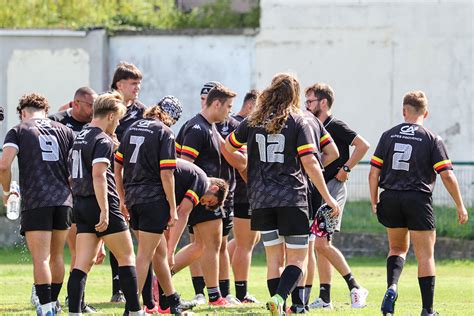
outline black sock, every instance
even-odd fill
[[[60,293],[62,287],[62,283],[52,283],[51,286],[51,301],[54,302],[58,300],[58,297]]]
[[[119,273],[119,268],[117,259],[115,257],[112,252],[109,252],[110,264],[112,275],[112,295],[116,294],[117,293],[121,290],[120,286]]]
[[[85,288],[83,292],[82,291],[81,306],[81,310],[84,310],[86,306],[85,299]]]
[[[87,274],[79,269],[73,269],[70,274],[67,286],[68,296],[68,307],[70,313],[81,313],[82,309],[81,307],[81,303],[84,291],[87,278]]]
[[[205,283],[204,278],[203,276],[199,276],[195,277],[192,277],[192,281],[195,293],[195,295],[200,294],[204,294]]]
[[[247,281],[235,281],[235,285],[236,297],[241,301],[243,301],[244,300],[247,293]]]
[[[330,293],[331,285],[329,284],[320,284],[320,292],[319,297],[326,303],[330,303],[331,301]]]
[[[146,305],[148,309],[153,309],[155,305],[155,303],[153,299],[153,289],[152,285],[153,275],[152,265],[150,264],[148,272],[142,291],[142,296],[144,305]]]
[[[435,280],[435,276],[428,276],[426,277],[420,277],[418,278],[420,290],[421,291],[422,301],[423,308],[429,313],[433,313],[433,302],[434,298]]]
[[[269,291],[270,296],[274,296],[276,293],[280,280],[280,278],[273,278],[275,279],[271,279],[267,280],[267,287]]]
[[[288,265],[284,270],[280,278],[280,282],[278,286],[276,294],[280,295],[283,299],[285,301],[288,296],[293,290],[298,283],[301,278],[303,274],[302,270],[298,267],[293,265]]]
[[[307,285],[309,284],[305,285],[305,300],[304,304],[305,306],[309,304],[310,297],[311,295],[312,286],[311,284]]]
[[[351,273],[346,274],[348,275],[343,276],[344,280],[345,280],[350,291],[354,288],[355,288],[359,289],[360,287]]]
[[[52,295],[51,290],[51,284],[41,284],[39,285],[35,284],[35,289],[41,305],[47,304],[51,302],[52,301],[51,298]]]
[[[387,268],[387,288],[388,288],[393,285],[397,285],[404,266],[405,261],[406,260],[399,256],[391,256],[387,258],[386,270]]]
[[[219,280],[219,287],[221,294],[222,297],[227,297],[228,294],[229,296],[230,290],[230,280],[228,279],[224,280]]]
[[[305,300],[305,288],[302,286],[296,286],[294,290],[291,293],[292,305],[306,305],[304,304]]]
[[[180,303],[180,297],[176,292],[172,294],[171,295],[166,297],[166,299],[168,303],[169,306],[173,306],[174,307],[179,305]]]
[[[167,298],[160,284],[158,283],[159,301],[159,305],[162,310],[166,310],[169,306]]]
[[[118,268],[119,274],[120,287],[124,294],[126,300],[126,304],[128,308],[128,310],[133,312],[142,310],[139,302],[138,291],[137,279],[135,266],[122,266]]]
[[[221,296],[221,294],[219,288],[220,287],[213,287],[209,288],[208,286],[207,290],[209,299],[210,302],[214,302],[218,300]]]

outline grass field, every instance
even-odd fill
[[[32,279],[32,267],[29,253],[23,247],[14,249],[0,249],[0,315],[34,315],[34,310],[29,302]],[[435,299],[435,306],[441,315],[472,315],[474,311],[474,260],[468,261],[448,261],[438,262],[437,269],[437,281]],[[378,315],[381,300],[385,290],[385,262],[383,258],[352,258],[349,262],[356,277],[363,286],[369,289],[368,307],[361,310],[351,310],[349,303],[348,291],[344,282],[341,277],[336,277],[332,289],[332,299],[336,309],[332,311],[313,312],[310,314],[339,315]],[[95,266],[89,276],[87,282],[86,301],[96,307],[102,315],[122,315],[123,306],[109,303],[111,292],[110,269],[108,263],[99,266]],[[421,308],[421,302],[416,275],[416,263],[410,259],[401,278],[399,299],[397,303],[397,315],[419,315]],[[258,254],[254,259],[251,275],[249,291],[262,301],[267,299],[265,258]],[[200,315],[267,315],[263,304],[238,308],[227,308],[213,309],[205,307],[199,307],[194,310]],[[190,299],[194,295],[188,271],[183,271],[174,277],[175,285],[184,298]],[[64,302],[65,292],[65,284],[59,298]],[[312,301],[318,291],[316,287],[311,296]]]

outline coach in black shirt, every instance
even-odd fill
[[[305,89],[306,103],[306,108],[316,116],[322,122],[325,129],[329,132],[339,151],[339,158],[325,167],[324,177],[331,195],[337,200],[341,210],[338,219],[338,224],[335,231],[339,231],[341,224],[343,211],[347,198],[347,189],[345,183],[348,179],[351,171],[368,151],[369,145],[367,141],[355,132],[344,122],[335,118],[332,114],[332,108],[334,101],[334,91],[330,86],[324,83],[317,83]],[[359,308],[364,307],[368,291],[359,286],[352,275],[350,268],[341,252],[333,245],[329,238],[323,237],[317,237],[315,241],[315,245],[318,255],[317,265],[320,279],[320,297],[310,304],[310,308],[332,308],[330,297],[330,291],[332,271],[333,265],[345,280],[351,294],[351,304],[353,308]],[[356,147],[350,156],[350,149],[351,146]]]
[[[390,249],[387,261],[387,290],[382,303],[381,309],[384,314],[393,314],[395,302],[398,295],[397,288],[398,280],[401,274],[411,239],[418,264],[418,277],[422,300],[422,316],[437,315],[433,308],[435,276],[434,246],[436,237],[435,226],[435,218],[432,205],[432,195],[437,173],[441,176],[444,185],[456,204],[459,224],[467,223],[468,217],[446,148],[441,138],[424,127],[423,123],[428,114],[428,101],[423,91],[414,91],[406,94],[403,101],[403,112],[404,122],[383,133],[372,158],[369,180],[372,207],[372,211],[377,214],[379,222],[387,228]],[[379,203],[378,187],[385,189],[380,195]]]

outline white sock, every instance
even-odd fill
[[[47,315],[48,312],[52,311],[52,302],[49,303],[41,305],[41,310],[43,315]]]

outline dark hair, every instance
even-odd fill
[[[45,96],[35,93],[29,93],[31,94],[26,94],[22,96],[19,100],[19,103],[17,107],[17,111],[20,116],[20,121],[21,119],[21,112],[22,110],[27,108],[35,110],[35,111],[44,110],[46,114],[48,114],[49,108],[49,103]]]
[[[328,107],[331,108],[335,98],[334,97],[334,91],[331,86],[325,83],[317,83],[305,89],[305,92],[306,96],[309,92],[313,92],[316,98],[321,99],[326,99],[328,103]]]
[[[143,115],[144,118],[149,119],[156,119],[160,121],[164,124],[170,127],[176,123],[177,122],[173,119],[171,117],[168,113],[164,112],[159,105],[153,105],[155,106],[146,109]]]
[[[134,65],[130,63],[126,62],[120,62],[117,66],[114,73],[112,82],[111,87],[113,90],[117,89],[116,83],[121,80],[133,79],[137,79],[141,80],[142,79],[142,75],[139,69]]]
[[[221,103],[225,103],[229,98],[233,98],[237,95],[235,92],[224,86],[217,86],[213,88],[212,88],[208,94],[207,96],[206,105],[208,108],[215,100],[219,100]]]
[[[246,93],[246,94],[243,101],[244,104],[248,102],[249,101],[256,101],[259,95],[259,91],[255,89],[253,89]]]
[[[223,179],[210,177],[209,179],[210,183],[211,186],[215,184],[218,188],[217,192],[212,193],[217,197],[218,201],[216,205],[212,206],[208,206],[207,208],[211,210],[214,210],[223,205],[223,203],[227,196],[229,191],[229,184],[224,180]]]
[[[428,107],[428,100],[424,92],[419,90],[417,91],[412,91],[405,94],[403,101],[403,106],[408,105],[412,107],[418,114],[424,114],[426,111]]]
[[[88,87],[82,87],[78,89],[77,89],[74,95],[74,99],[76,99],[79,97],[83,97],[87,95],[92,96],[97,94],[94,90]]]

